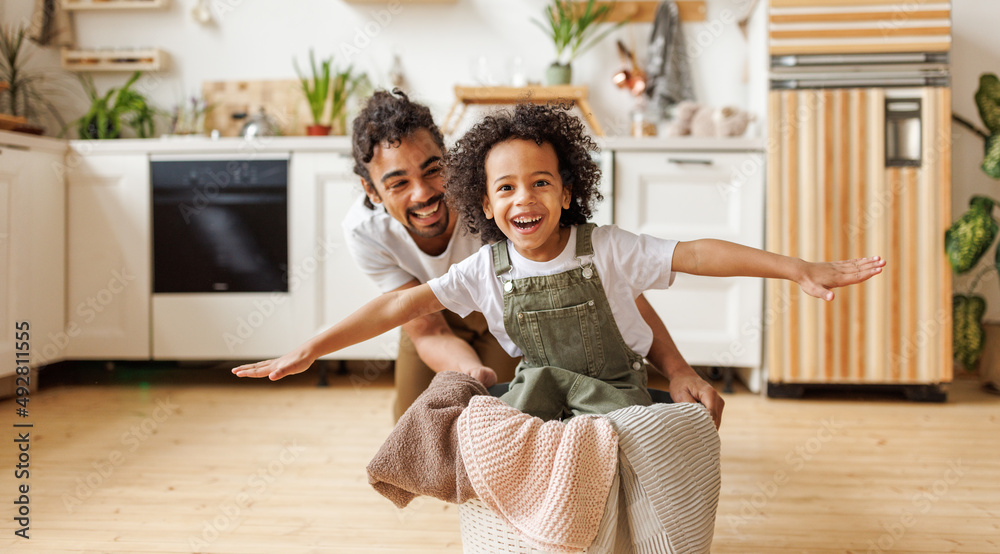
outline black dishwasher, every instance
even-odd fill
[[[153,293],[287,292],[288,246],[288,157],[214,158],[179,159],[168,156],[151,158],[153,250]]]

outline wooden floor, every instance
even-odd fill
[[[167,379],[160,373],[113,375],[113,384],[62,385],[40,390],[31,396],[28,418],[16,418],[13,400],[0,403],[6,423],[30,422],[30,541],[14,536],[17,480],[11,467],[17,454],[13,428],[1,448],[5,467],[0,482],[3,528],[0,551],[16,552],[435,553],[461,552],[456,506],[422,498],[400,511],[368,487],[364,467],[390,431],[390,377],[377,370],[333,379],[329,388],[315,388],[315,374],[274,383],[238,381],[216,368],[211,379]],[[723,483],[713,553],[858,552],[1000,552],[1000,398],[980,392],[973,380],[954,383],[948,404],[917,404],[886,397],[768,400],[744,391],[729,395],[722,429]]]

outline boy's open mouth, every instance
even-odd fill
[[[520,230],[529,230],[535,228],[540,222],[543,216],[537,215],[531,216],[520,216],[511,220],[515,227]]]

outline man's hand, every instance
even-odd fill
[[[717,429],[720,427],[722,414],[725,402],[715,389],[698,375],[689,365],[687,370],[677,370],[670,378],[669,394],[674,402],[701,402],[709,411]]]
[[[291,375],[301,373],[307,370],[315,360],[301,349],[297,349],[279,358],[243,365],[233,369],[232,373],[240,377],[253,377],[258,378],[267,376],[272,381]]]
[[[496,384],[497,380],[497,375],[491,368],[479,365],[476,366],[462,367],[460,371],[480,381],[484,386],[488,388]]]

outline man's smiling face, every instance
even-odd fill
[[[449,235],[454,228],[444,198],[443,153],[427,129],[419,129],[410,135],[401,139],[399,144],[382,143],[374,148],[372,160],[366,166],[373,182],[364,184],[366,192],[373,203],[383,205],[389,214],[403,225],[415,239],[431,239]]]

